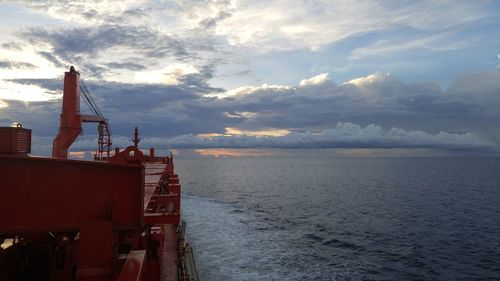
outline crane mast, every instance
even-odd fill
[[[62,111],[60,117],[60,125],[59,132],[53,142],[52,157],[67,159],[68,149],[82,132],[82,122],[91,123],[98,123],[98,148],[94,157],[97,160],[102,160],[109,159],[112,142],[111,141],[111,131],[107,120],[102,114],[83,81],[80,80],[80,75],[72,65],[69,72],[65,72],[63,96],[63,102]],[[80,115],[80,97],[82,97],[94,115]]]

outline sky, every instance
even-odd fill
[[[18,122],[33,130],[33,152],[41,154],[49,154],[52,140],[57,133],[62,94],[62,77],[72,64],[76,68],[111,125],[114,144],[121,147],[129,146],[134,126],[139,126],[144,146],[203,149],[238,148],[284,148],[425,149],[463,152],[500,153],[500,1],[429,1],[265,0],[148,1],[144,0],[92,1],[36,1],[0,1],[0,126],[10,126]],[[83,137],[74,145],[74,149],[94,149],[97,143],[95,125],[85,125]],[[82,113],[89,113],[82,102]]]

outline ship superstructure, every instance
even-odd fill
[[[184,240],[181,219],[181,186],[174,170],[173,155],[156,157],[154,147],[145,153],[140,148],[137,127],[135,131],[134,144],[124,149],[116,148],[111,152],[111,134],[107,120],[97,108],[94,115],[80,115],[80,75],[72,66],[69,72],[65,72],[62,110],[59,133],[53,141],[52,157],[31,157],[31,130],[21,127],[0,127],[0,245],[0,280],[55,280],[59,281],[76,280],[84,281],[105,280],[198,280],[191,247]],[[82,122],[96,122],[99,129],[99,139],[94,161],[73,160],[67,158],[69,148],[82,132]]]

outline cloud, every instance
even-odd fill
[[[58,68],[65,68],[70,65],[75,65],[88,77],[113,81],[130,81],[134,76],[136,71],[153,71],[178,64],[191,64],[198,68],[221,63],[228,54],[210,34],[200,30],[175,30],[171,28],[165,29],[163,24],[151,22],[147,17],[152,14],[159,16],[160,9],[156,10],[152,8],[145,9],[133,8],[123,9],[116,15],[108,15],[101,21],[82,21],[78,24],[47,26],[31,26],[12,33],[26,45],[26,51],[32,51]],[[75,3],[75,7],[86,7],[83,14],[76,13],[76,9],[68,8],[80,17],[98,17],[107,11],[82,3]],[[52,8],[47,5],[31,3],[28,5],[36,9],[49,10],[57,14],[64,9],[56,3],[57,8]],[[134,21],[122,20],[123,17],[133,17]],[[166,80],[174,81],[175,78]]]
[[[104,21],[111,21],[116,22],[128,20],[132,20],[135,18],[144,16],[144,14],[138,6],[145,3],[143,1],[129,0],[120,0],[98,1],[92,0],[70,1],[64,0],[54,1],[32,0],[26,0],[22,3],[31,9],[42,11],[52,17],[62,20],[76,22],[82,24],[90,24],[101,23]]]
[[[404,26],[419,30],[443,30],[469,22],[479,20],[488,16],[488,12],[478,6],[465,1],[450,3],[442,2],[438,5],[431,1],[423,1],[408,3],[404,5],[394,5],[388,2],[374,2],[368,1],[358,2],[334,1],[277,1],[270,5],[265,1],[237,1],[233,1],[231,17],[218,24],[215,29],[216,34],[227,36],[229,43],[233,45],[250,46],[259,52],[277,50],[290,50],[302,48],[316,49],[325,45],[337,42],[349,37],[361,35],[368,32],[390,29],[393,25]],[[196,7],[206,7],[211,4],[197,4]]]
[[[30,63],[22,62],[8,61],[4,60],[0,60],[0,68],[13,69],[29,69],[36,68],[36,66]]]
[[[233,112],[226,112],[223,114],[227,117],[232,118],[241,118],[252,119],[258,116],[257,115],[257,114],[253,112],[242,112],[237,111]]]
[[[321,84],[328,80],[328,73],[323,73],[316,76],[306,79],[301,80],[299,84],[301,86],[307,86]]]
[[[51,91],[36,85],[32,84],[21,84],[9,81],[5,81],[0,79],[0,99],[9,100],[17,100],[25,102],[42,101],[46,101],[55,99],[60,96]]]
[[[115,135],[128,135],[135,125],[140,125],[143,135],[170,139],[172,146],[189,143],[215,146],[221,143],[230,147],[258,145],[285,147],[288,140],[291,146],[300,146],[300,141],[308,138],[304,146],[342,145],[347,147],[349,143],[366,146],[373,142],[378,147],[406,144],[410,146],[463,147],[469,145],[476,148],[484,144],[497,143],[500,139],[498,129],[494,126],[500,118],[499,105],[500,78],[497,72],[488,72],[463,75],[445,92],[434,82],[406,83],[389,74],[377,73],[336,84],[325,74],[302,80],[302,85],[267,85],[230,90],[218,98],[206,95],[223,89],[215,89],[206,84],[206,80],[211,74],[209,69],[201,69],[196,73],[180,76],[177,84],[131,84],[108,82],[86,81],[102,111],[110,121]],[[8,103],[0,112],[0,118],[27,123],[38,130],[43,128],[47,135],[57,130],[57,124],[60,100],[50,100],[39,104]],[[55,79],[25,79],[9,81],[21,85],[33,85],[54,94],[61,93],[62,81]],[[270,131],[292,133],[279,139],[255,139],[250,132],[258,132],[254,136],[261,136]],[[198,139],[197,135],[214,136],[233,135],[225,139]],[[381,132],[382,128],[404,128],[401,137],[396,129]],[[369,137],[370,131],[375,137],[361,143],[362,136]],[[350,141],[346,136],[357,133]],[[331,132],[332,124],[339,124]],[[344,124],[357,124],[355,128]],[[24,115],[29,112],[32,119]],[[82,113],[86,110],[82,105]],[[411,144],[410,137],[415,141]]]
[[[186,44],[179,39],[172,36],[166,35],[145,26],[102,25],[102,26],[91,27],[64,28],[50,29],[39,27],[33,27],[22,33],[21,36],[30,40],[33,44],[48,43],[53,48],[55,55],[63,58],[68,61],[76,60],[83,55],[97,55],[107,49],[118,46],[132,48],[136,52],[140,52],[149,57],[155,57],[157,58],[172,55],[181,58],[187,57],[188,53],[186,49]]]
[[[39,51],[38,54],[53,64],[54,66],[59,67],[64,67],[64,65],[61,61],[61,60],[51,53],[47,51]]]
[[[201,20],[199,24],[201,28],[208,29],[215,28],[218,22],[222,21],[223,20],[232,16],[232,14],[226,11],[220,11],[216,16],[212,17],[205,18],[202,20]]]
[[[452,35],[448,32],[444,32],[429,36],[416,38],[404,38],[404,40],[400,41],[381,40],[364,47],[357,48],[351,51],[349,58],[351,60],[359,60],[369,56],[394,56],[395,54],[414,49],[421,49],[433,51],[450,51],[464,48],[468,46],[472,43],[469,38],[466,40],[452,40],[448,37]]]
[[[23,49],[22,48],[21,44],[20,44],[16,42],[9,42],[5,43],[2,43],[1,46],[6,49],[19,51]]]
[[[457,50],[474,44],[469,35],[460,33],[464,28],[497,18],[496,9],[491,9],[489,3],[473,4],[468,1],[442,2],[424,1],[410,2],[400,5],[388,2],[305,1],[299,0],[273,2],[240,0],[214,1],[145,1],[141,0],[113,1],[31,1],[4,1],[6,8],[13,8],[21,14],[23,24],[13,25],[7,42],[1,44],[3,48],[22,48],[26,51],[30,50],[44,59],[35,63],[30,57],[30,62],[40,68],[48,63],[59,70],[73,64],[86,73],[86,77],[111,81],[129,82],[134,80],[137,71],[156,71],[177,63],[184,63],[200,69],[206,65],[213,65],[211,83],[217,87],[237,88],[246,85],[292,83],[293,79],[307,76],[308,71],[322,73],[341,68],[344,60],[355,59],[359,68],[371,65],[357,74],[348,74],[345,78],[375,71],[393,71],[381,63],[371,64],[364,59],[373,60],[395,52],[403,57],[408,52],[416,49],[433,50]],[[200,82],[199,75],[190,75],[183,78]],[[303,56],[289,59],[295,52],[304,52]],[[415,67],[415,61],[406,62],[406,67]],[[337,47],[341,49],[340,58],[336,58]],[[54,71],[44,77],[55,77]],[[272,71],[273,67],[288,71]],[[316,54],[327,59],[317,59]],[[407,32],[410,36],[399,36]],[[15,56],[25,55],[18,52]]]
[[[465,103],[476,106],[472,109],[478,114],[500,114],[500,106],[496,106],[500,104],[500,72],[490,71],[492,72],[474,73],[460,76],[457,80],[446,92],[449,96],[457,99]]]
[[[169,85],[175,85],[180,83],[180,79],[184,76],[192,74],[195,74],[199,72],[196,68],[191,65],[180,63],[175,63],[177,64],[172,64],[164,68],[159,70],[149,71],[136,72],[135,75],[138,81],[149,83],[165,83]]]
[[[0,2],[1,8],[11,9],[21,16],[2,25],[5,35],[1,43],[0,66],[3,70],[0,76],[0,120],[7,122],[21,121],[45,138],[57,131],[62,87],[61,74],[70,65],[76,65],[118,137],[126,135],[138,124],[146,136],[198,143],[210,143],[211,139],[199,140],[197,136],[220,136],[212,142],[236,146],[251,145],[285,145],[286,141],[299,146],[302,139],[306,145],[349,145],[343,137],[347,127],[368,139],[368,132],[380,137],[370,139],[379,146],[404,144],[414,147],[419,145],[391,134],[403,127],[403,135],[422,140],[426,146],[440,146],[438,141],[448,138],[447,143],[476,143],[468,133],[486,143],[499,143],[500,134],[496,125],[500,119],[499,72],[467,73],[468,69],[486,69],[468,62],[477,60],[464,54],[482,54],[489,57],[490,69],[497,70],[491,60],[492,56],[499,57],[498,50],[491,51],[494,19],[499,18],[493,2],[473,3],[469,1],[408,1],[403,4],[375,1],[272,1],[225,0],[221,1],[145,1],[141,0],[107,1],[28,1]],[[404,82],[425,80],[417,73],[427,72],[432,79],[441,82],[441,69],[426,70],[423,65],[430,60],[448,70],[447,79],[460,70],[463,74],[444,91],[436,82]],[[335,72],[344,62],[358,68],[358,72]],[[262,136],[272,131],[291,134],[267,139]],[[361,136],[349,142],[365,146]],[[409,75],[400,75],[398,67],[407,69]],[[488,38],[488,46],[478,43],[478,39]],[[93,134],[95,128],[87,125],[85,133]]]
[[[52,100],[46,100],[28,102],[11,99],[2,101],[3,98],[0,98],[0,103],[3,102],[8,106],[1,108],[0,113],[0,126],[10,126],[14,123],[21,123],[26,128],[32,129],[35,135],[38,134],[44,136],[54,136],[58,132],[60,108],[60,102],[55,102]],[[37,140],[33,139],[33,144],[35,144]],[[22,91],[22,93],[26,93],[26,91]]]
[[[272,5],[265,1],[234,0],[230,1],[169,1],[161,5],[155,2],[137,1],[24,1],[29,8],[43,11],[52,17],[65,21],[72,21],[82,25],[102,26],[108,24],[139,26],[146,24],[151,28],[155,25],[164,24],[178,31],[178,35],[185,34],[197,29],[212,33],[216,37],[224,40],[231,45],[248,47],[257,52],[266,52],[274,50],[314,49],[352,37],[379,30],[387,30],[394,26],[404,26],[419,30],[442,30],[487,18],[491,15],[485,6],[472,3],[468,1],[442,2],[438,4],[432,1],[420,1],[398,5],[388,2],[352,2],[339,0],[333,1],[274,1]]]
[[[147,68],[143,65],[138,63],[132,62],[125,62],[121,63],[114,62],[110,63],[107,63],[106,66],[110,68],[119,69],[138,70],[143,70]]]
[[[218,89],[207,86],[200,82],[196,85],[186,84],[182,81],[176,85],[154,84],[127,84],[115,82],[98,82],[87,79],[86,84],[103,113],[112,121],[113,132],[117,134],[124,134],[130,131],[132,124],[140,124],[147,135],[174,134],[212,130],[217,131],[223,129],[222,125],[223,114],[209,106],[211,99],[200,98],[202,93],[218,91]],[[19,88],[28,87],[35,87],[44,93],[59,94],[50,97],[58,98],[41,104],[29,103],[15,103],[0,112],[0,118],[2,117],[19,120],[33,128],[46,128],[50,123],[51,129],[45,129],[37,134],[50,134],[57,129],[58,115],[60,111],[60,95],[62,91],[62,81],[58,79],[20,79],[8,81],[14,85],[5,88],[5,93],[11,95],[14,86]],[[36,109],[43,118],[44,122],[33,120],[23,114],[30,111],[26,108]],[[91,114],[82,102],[81,108],[82,114]],[[189,83],[202,78],[192,78]],[[26,94],[30,92],[18,90]],[[33,112],[31,116],[37,116]],[[198,118],[202,118],[201,122]]]
[[[452,133],[440,132],[436,134],[431,134],[420,131],[408,131],[395,127],[385,131],[382,127],[371,124],[365,127],[356,124],[339,122],[334,128],[315,133],[310,131],[300,132],[294,132],[284,135],[269,136],[255,135],[223,135],[207,137],[201,137],[191,134],[178,136],[170,138],[142,137],[141,147],[155,147],[159,149],[234,148],[421,148],[455,150],[476,150],[493,149],[492,145],[481,140],[472,133]],[[97,141],[95,136],[77,141],[72,149],[77,150],[93,150]],[[114,143],[122,148],[130,145],[130,137],[114,137]]]

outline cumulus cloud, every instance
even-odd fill
[[[301,86],[307,86],[321,84],[328,80],[328,73],[323,73],[316,76],[306,79],[301,80],[299,84]]]
[[[327,75],[313,77],[304,81],[324,81],[320,83],[302,83],[303,85],[282,85],[251,87],[235,90],[230,94],[196,81],[196,76],[173,85],[151,84],[133,84],[87,81],[87,85],[103,111],[110,120],[115,133],[119,135],[127,134],[135,124],[139,124],[146,135],[171,137],[191,134],[227,134],[227,128],[236,128],[241,131],[263,131],[271,129],[300,132],[311,131],[324,131],[339,122],[348,122],[365,126],[372,124],[385,128],[403,128],[409,131],[420,131],[435,135],[441,131],[465,133],[473,133],[487,142],[494,142],[499,139],[498,130],[495,126],[500,117],[498,95],[500,91],[499,74],[486,72],[466,75],[458,79],[454,85],[444,92],[435,82],[405,83],[390,75],[378,73],[337,84],[330,80],[316,79]],[[56,131],[60,99],[56,99],[35,105],[15,103],[0,110],[0,118],[22,120],[28,108],[42,112],[54,112],[50,117],[53,122],[51,131]],[[43,89],[52,94],[51,98],[58,98],[62,87],[61,81],[56,79],[45,80],[25,79],[8,82]],[[39,118],[29,121],[36,126],[46,127],[48,123]],[[222,91],[222,97],[206,96],[215,91]],[[201,69],[197,75],[206,75]]]
[[[379,126],[371,124],[365,127],[356,124],[339,122],[335,127],[319,132],[293,132],[280,136],[225,135],[221,135],[209,137],[202,137],[191,134],[177,136],[172,138],[142,137],[141,147],[154,147],[161,149],[172,149],[219,148],[421,148],[455,150],[477,150],[492,149],[492,145],[483,141],[471,133],[454,133],[440,132],[435,135],[420,131],[409,131],[399,128],[393,128],[386,130]],[[88,137],[75,143],[72,150],[94,150],[97,142],[96,137]],[[114,143],[121,148],[131,145],[130,138],[120,136],[114,138]]]
[[[177,149],[224,148],[408,148],[413,149],[420,148],[445,150],[466,151],[494,150],[496,148],[490,143],[484,142],[472,133],[454,133],[440,132],[435,135],[420,131],[409,131],[398,128],[393,128],[386,130],[379,126],[371,124],[365,127],[356,124],[339,122],[335,127],[319,132],[292,132],[283,136],[221,135],[209,137],[202,137],[191,134],[177,136],[172,138],[142,137],[140,146],[144,148],[154,147],[160,150]],[[97,137],[90,135],[78,140],[72,145],[71,150],[76,151],[92,151],[96,149]],[[35,141],[32,150],[34,154],[43,155],[50,155],[52,138],[35,136]],[[124,148],[131,145],[131,138],[123,136],[114,136],[113,141],[114,146]]]

